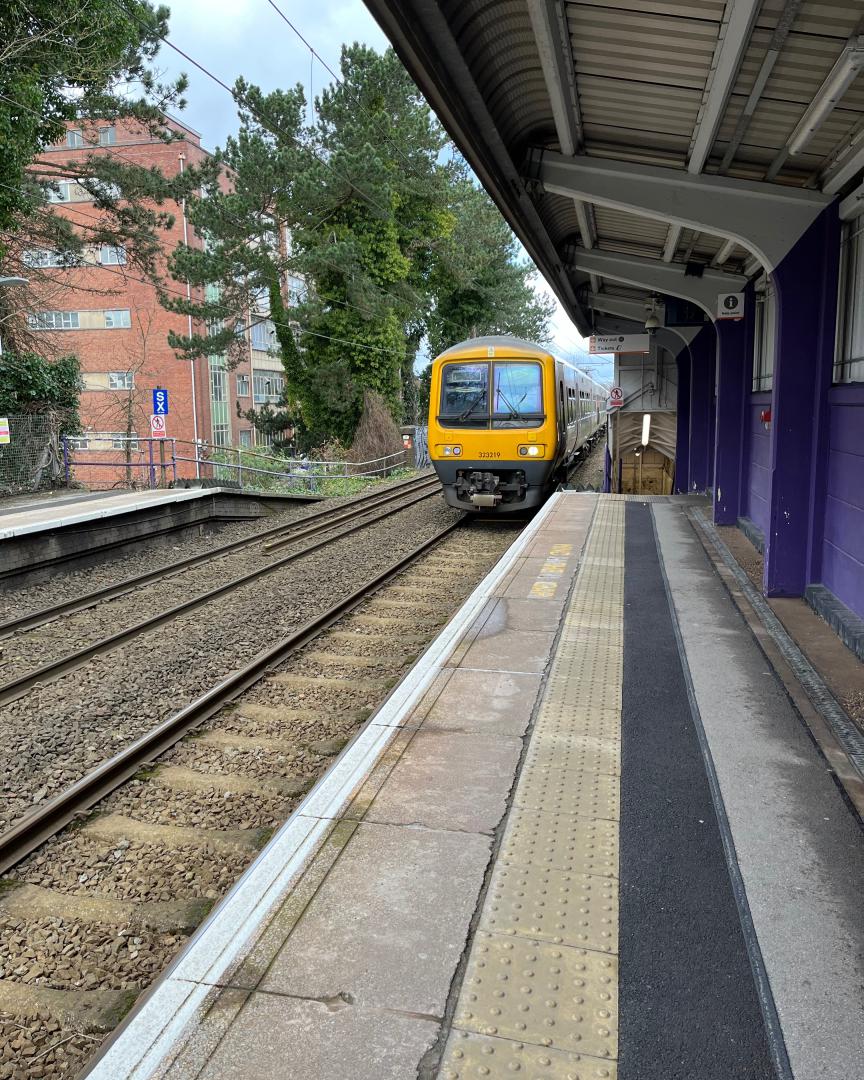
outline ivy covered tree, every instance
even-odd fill
[[[435,265],[431,286],[436,300],[427,327],[431,354],[436,355],[459,340],[488,334],[509,334],[542,343],[548,341],[550,320],[555,309],[554,301],[540,295],[531,287],[537,271],[521,256],[518,241],[487,194],[464,173],[451,184],[451,209],[455,218],[455,226]]]
[[[312,287],[298,314],[305,332],[296,371],[290,381],[297,387],[306,422],[313,432],[350,441],[360,417],[364,392],[379,393],[396,419],[403,419],[403,388],[412,384],[410,374],[433,301],[428,285],[439,247],[446,242],[455,222],[448,208],[449,169],[438,161],[445,143],[443,132],[391,48],[380,54],[358,43],[341,50],[341,81],[325,89],[316,103],[316,121],[312,136],[322,154],[308,160],[299,192],[308,208],[294,235],[298,254]]]

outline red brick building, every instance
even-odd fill
[[[180,359],[167,343],[169,329],[179,334],[202,333],[201,325],[161,307],[154,287],[127,265],[123,249],[88,247],[83,266],[61,267],[50,250],[33,249],[26,256],[31,266],[56,267],[57,291],[44,290],[30,319],[31,328],[53,334],[59,350],[79,356],[83,378],[81,412],[84,434],[74,447],[76,478],[92,486],[111,487],[133,476],[140,482],[148,481],[149,437],[153,388],[166,388],[170,399],[165,434],[177,442],[165,446],[166,457],[193,458],[196,440],[220,447],[250,447],[256,444],[256,432],[237,412],[279,398],[283,378],[280,362],[265,352],[271,341],[272,324],[254,317],[247,324],[248,358],[229,372],[222,357],[199,358],[193,362]],[[111,154],[144,167],[157,166],[170,177],[207,156],[198,134],[173,118],[167,122],[183,136],[168,145],[123,122],[98,126],[95,136],[69,127],[65,142],[43,151],[44,160],[73,160],[97,153]],[[84,229],[100,215],[85,189],[72,181],[60,183],[54,209]],[[202,245],[177,206],[173,228],[164,233],[166,253],[179,243]],[[179,476],[195,476],[195,463],[179,462]],[[129,443],[129,435],[143,440]],[[124,468],[128,457],[134,468]]]

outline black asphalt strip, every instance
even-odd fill
[[[775,1080],[764,1023],[693,716],[663,578],[649,504],[627,502],[625,513],[624,661],[623,687],[620,864],[619,1080]]]

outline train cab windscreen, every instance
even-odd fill
[[[535,362],[505,361],[492,363],[451,363],[443,366],[439,422],[448,426],[508,428],[538,427],[543,421],[542,402],[542,368]],[[492,388],[490,403],[490,373]]]

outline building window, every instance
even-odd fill
[[[278,402],[281,396],[284,384],[284,378],[282,374],[274,371],[253,372],[253,399],[255,403]]]
[[[236,377],[236,395],[239,397],[248,397],[250,394],[250,378],[248,374],[238,374]]]
[[[120,372],[108,372],[108,377],[109,389],[116,390],[130,390],[134,389],[134,373],[130,371]]]
[[[213,424],[213,439],[214,445],[222,447],[230,446],[231,438],[231,433],[230,424]]]
[[[103,265],[125,265],[127,261],[127,257],[125,248],[121,246],[107,245],[102,245],[99,252],[99,262]]]
[[[66,144],[67,148],[77,149],[83,147],[85,144],[85,140],[82,132],[77,129],[68,129],[66,133]]]
[[[272,345],[272,338],[273,328],[272,324],[268,319],[263,321],[253,322],[251,328],[251,336],[252,348],[261,351],[268,351]]]
[[[28,315],[27,319],[29,328],[33,330],[66,330],[79,328],[79,312],[49,311]]]
[[[114,126],[107,126],[98,128],[98,137],[99,145],[103,146],[114,145],[116,144],[116,130]]]
[[[63,203],[92,201],[93,197],[88,190],[75,180],[60,180],[54,182],[53,186],[48,190],[48,200],[52,203]]]
[[[251,305],[254,311],[266,314],[270,312],[269,289],[266,287],[262,287],[251,290]]]
[[[239,444],[241,448],[251,448],[252,444],[251,431],[250,429],[241,429],[239,432]]]
[[[306,296],[306,286],[303,279],[294,275],[288,274],[288,285],[289,301],[291,306],[295,306],[303,302]]]
[[[212,367],[210,372],[211,388],[211,401],[217,403],[225,402],[227,399],[227,376],[224,369]]]
[[[80,436],[78,437],[68,437],[66,441],[70,450],[87,450],[90,442],[86,436]]]
[[[28,266],[34,268],[70,267],[79,264],[80,260],[78,256],[71,252],[58,252],[48,249],[30,249],[22,252],[22,261]]]
[[[130,328],[131,322],[130,311],[127,309],[117,309],[115,310],[108,310],[104,312],[104,324],[106,328]]]
[[[834,377],[835,382],[864,382],[864,216],[860,216],[844,225],[841,252],[840,283],[838,301],[837,338]]]
[[[773,285],[763,276],[756,285],[755,325],[754,332],[752,385],[752,392],[765,392],[773,389],[774,349],[776,306]]]

